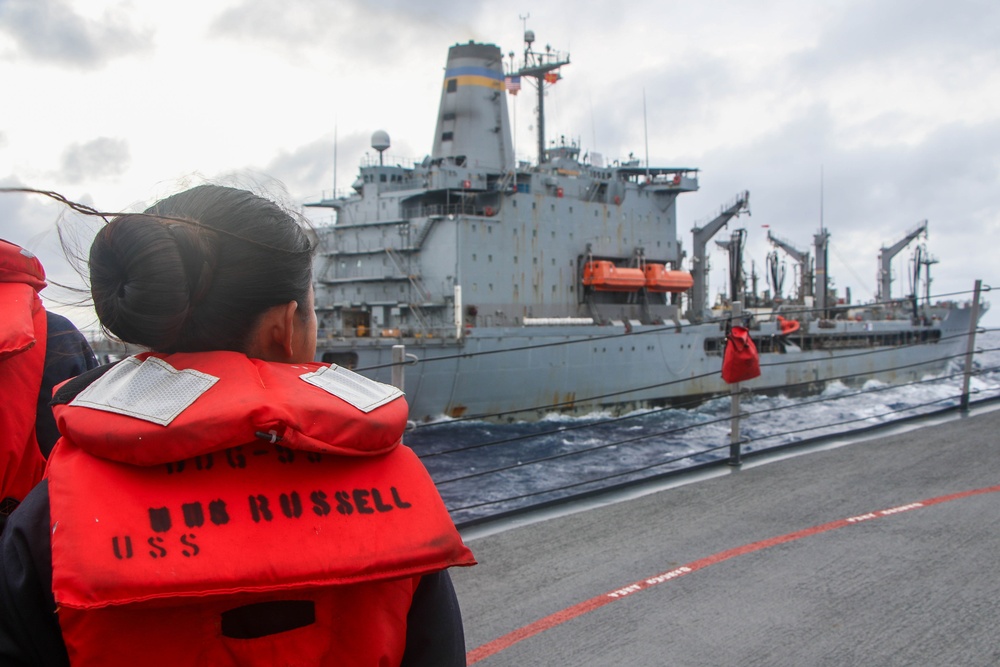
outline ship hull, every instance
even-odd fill
[[[723,331],[718,323],[672,327],[636,325],[627,332],[622,326],[533,326],[469,330],[462,340],[363,338],[322,341],[320,356],[330,360],[349,358],[360,372],[382,382],[391,382],[392,347],[402,343],[414,362],[405,366],[403,387],[410,405],[410,418],[421,422],[445,417],[496,420],[532,420],[548,413],[584,414],[600,410],[615,412],[668,405],[693,405],[703,399],[732,391],[721,378]],[[742,384],[751,391],[801,395],[816,392],[835,379],[852,385],[873,379],[892,384],[915,381],[942,371],[965,352],[971,310],[955,309],[934,326],[913,326],[905,321],[837,321],[827,330],[816,323],[793,336],[781,336],[776,326],[767,322],[751,333],[760,348],[761,376]]]

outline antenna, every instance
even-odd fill
[[[336,199],[337,195],[337,154],[338,140],[337,129],[338,127],[336,118],[335,117],[334,140],[334,144],[333,161],[334,165],[333,174],[333,188],[332,199]]]
[[[527,21],[530,17],[530,12],[523,15],[519,15],[519,18],[522,22],[522,34],[525,45],[524,54],[524,65],[527,66],[528,61],[528,57],[532,42],[534,41],[534,33],[527,30]]]
[[[643,107],[644,129],[645,152],[646,172],[647,180],[648,180],[650,171],[649,166],[648,133],[648,128],[646,108],[646,92],[643,86]]]
[[[516,95],[510,105],[512,109],[513,120],[512,137],[512,147],[514,155],[513,160],[514,167],[516,168],[517,158],[518,133],[517,132],[517,108]],[[510,59],[510,66],[509,68],[510,76],[514,76],[515,72],[515,51],[510,51],[508,55]]]
[[[590,112],[592,129],[592,144],[591,151],[595,151],[597,149],[596,130],[596,126],[594,114],[592,98],[592,94],[588,93],[588,100],[590,108]]]
[[[820,227],[821,233],[824,229],[824,177],[823,166],[821,163],[820,172]]]

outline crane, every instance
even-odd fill
[[[890,301],[892,277],[891,272],[891,260],[912,241],[923,233],[926,239],[928,227],[928,221],[924,220],[911,230],[899,241],[889,247],[883,246],[879,252],[879,264],[877,301],[881,303]]]
[[[711,221],[701,227],[695,226],[692,230],[693,239],[692,250],[692,276],[694,281],[691,292],[689,319],[698,322],[704,319],[707,296],[708,276],[708,265],[706,248],[709,240],[734,217],[745,211],[749,213],[749,191],[743,191]]]
[[[806,297],[813,297],[813,269],[812,258],[809,252],[799,250],[786,241],[774,236],[769,230],[767,234],[768,241],[785,252],[797,262],[800,268],[800,280],[798,288],[798,302],[804,302]]]

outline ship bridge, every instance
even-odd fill
[[[657,167],[624,166],[613,169],[620,175],[624,176],[626,180],[636,183],[642,187],[660,190],[691,192],[698,190],[698,169],[686,167]]]

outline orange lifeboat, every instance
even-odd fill
[[[777,314],[776,318],[781,335],[787,335],[799,330],[800,326],[799,322],[795,320],[789,320]]]
[[[645,279],[642,270],[637,268],[625,268],[615,266],[613,262],[605,260],[588,261],[584,266],[583,279],[583,284],[599,291],[625,291],[630,292],[640,290],[645,284]]]
[[[666,292],[675,293],[687,292],[693,285],[693,276],[687,271],[667,270],[663,264],[649,263],[645,266],[644,276],[646,289],[651,292],[662,293]]]

